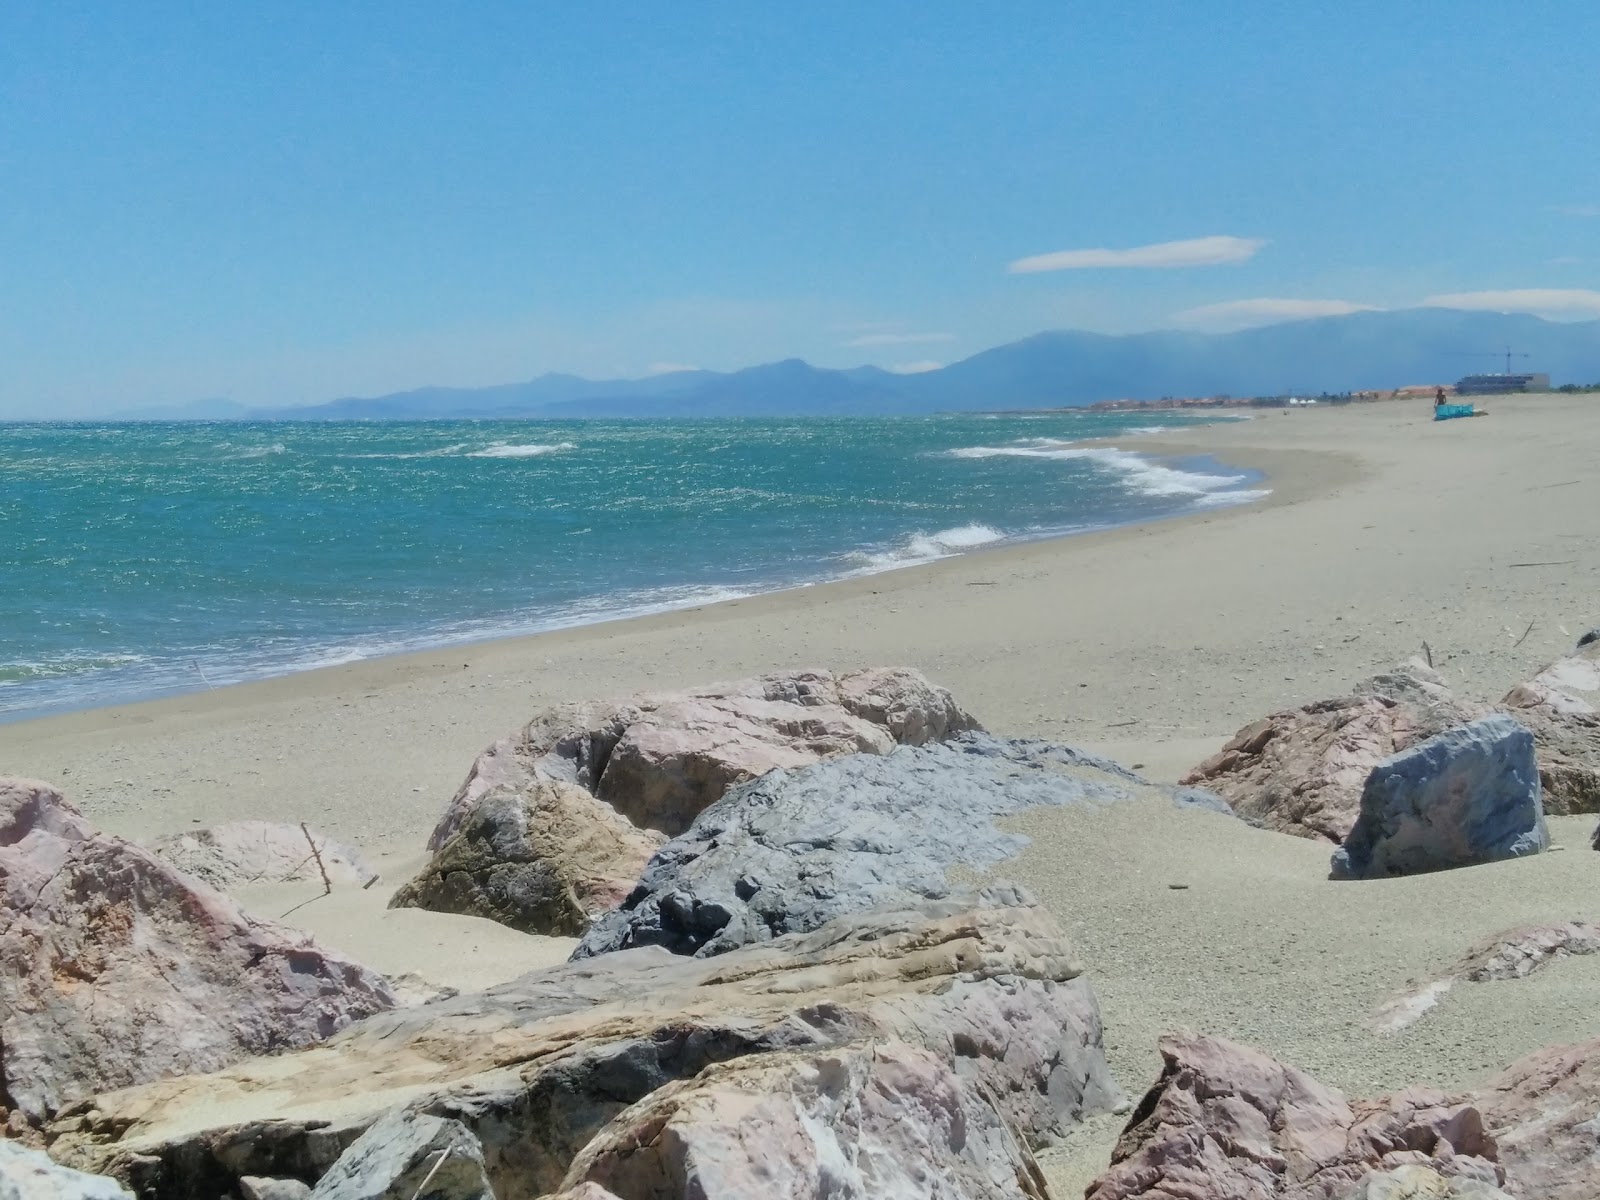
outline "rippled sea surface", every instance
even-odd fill
[[[1063,534],[1260,498],[1255,478],[1212,462],[1156,460],[1138,451],[1152,417],[1071,413],[781,421],[0,424],[0,715],[19,716],[164,694],[413,649],[604,620],[923,562],[995,543]],[[1160,427],[1176,431],[1189,421],[1162,413]],[[1115,450],[1079,443],[1113,437]]]

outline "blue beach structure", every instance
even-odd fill
[[[1468,417],[1477,415],[1473,403],[1465,404],[1446,404],[1436,405],[1434,411],[1434,420],[1438,421],[1462,417]]]

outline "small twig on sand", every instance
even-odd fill
[[[193,665],[207,687],[208,691],[215,691],[214,687],[210,683],[199,663],[198,659],[191,659]]]
[[[1110,724],[1105,728],[1115,728],[1131,726],[1138,724],[1138,720],[1129,720]]]
[[[1535,623],[1534,621],[1530,621],[1530,623],[1523,635],[1514,642],[1513,649],[1521,645],[1526,638],[1530,634]]]
[[[1425,659],[1430,670],[1435,666],[1430,645],[1425,639],[1422,643]]]
[[[448,1147],[439,1152],[437,1160],[412,1196],[412,1200],[418,1200],[426,1191],[429,1184],[451,1154]]]
[[[318,867],[324,886],[324,894],[331,894],[332,888],[331,883],[319,851],[305,823],[301,821],[300,826],[312,851],[312,856]]]
[[[285,918],[307,904],[331,894],[332,886],[318,848],[306,824],[301,822],[300,827],[311,850],[310,858],[299,863],[286,879],[290,878],[305,862],[315,860],[324,886],[324,892],[295,905],[285,912],[280,919]]]
[[[1557,565],[1571,565],[1576,560],[1557,560],[1555,561],[1547,561],[1525,562],[1508,564],[1509,567],[1516,568],[1537,567]]]

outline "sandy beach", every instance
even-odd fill
[[[1158,780],[1173,780],[1262,713],[1325,696],[1427,647],[1461,698],[1491,703],[1600,622],[1600,404],[1594,396],[1494,398],[1487,418],[1434,424],[1426,401],[1278,411],[1186,431],[1180,444],[1152,436],[1118,444],[1147,454],[1202,454],[1267,473],[1270,499],[1153,524],[980,552],[904,570],[653,617],[356,664],[210,692],[0,726],[3,770],[55,782],[102,828],[135,838],[243,817],[312,822],[367,851],[384,875],[381,887],[308,904],[291,918],[382,971],[411,970],[437,982],[474,987],[562,957],[566,946],[469,919],[380,906],[418,863],[427,832],[480,748],[551,702],[678,686],[790,667],[903,664],[926,671],[997,733],[1057,739],[1108,754]],[[1328,883],[1326,847],[1207,814],[1131,805],[1098,811],[1035,813],[1018,825],[1034,844],[1001,873],[1030,885],[1070,928],[1101,998],[1112,1064],[1124,1089],[1137,1094],[1156,1068],[1155,1036],[1177,1026],[1248,1040],[1358,1094],[1414,1082],[1465,1086],[1537,1046],[1594,1034],[1600,958],[1561,963],[1533,980],[1457,987],[1427,1018],[1400,1034],[1373,1033],[1369,1013],[1408,982],[1445,967],[1481,936],[1532,920],[1600,919],[1587,817],[1552,821],[1556,852],[1533,860],[1378,883]],[[1114,1118],[1047,1160],[1064,1195],[1104,1164]],[[305,896],[279,884],[245,897],[273,917]]]

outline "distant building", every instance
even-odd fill
[[[1461,395],[1487,395],[1529,392],[1544,392],[1550,389],[1549,374],[1541,373],[1526,374],[1493,374],[1468,376],[1458,381],[1455,391]]]

